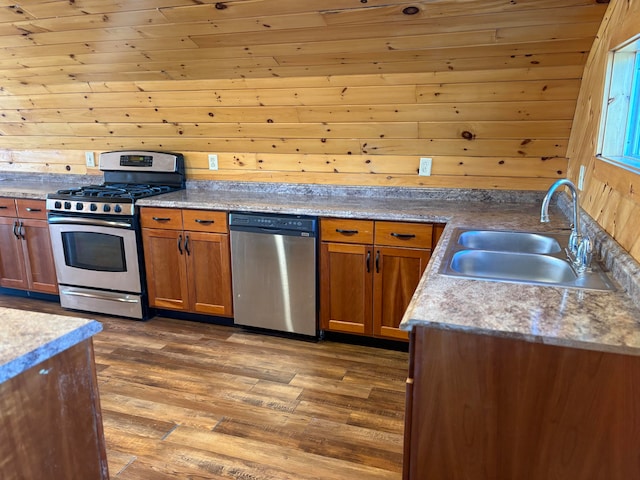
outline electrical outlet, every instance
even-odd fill
[[[584,165],[580,165],[578,184],[577,186],[579,190],[583,190],[584,188],[584,180],[586,168]]]
[[[422,157],[421,159],[420,157],[419,175],[422,176],[430,176],[431,174],[432,162],[432,158],[430,158]]]
[[[209,169],[212,170],[218,170],[218,155],[216,154],[210,154],[208,155]]]
[[[86,164],[87,167],[95,167],[95,161],[94,152],[85,152],[85,156]]]

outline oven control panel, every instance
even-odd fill
[[[124,215],[134,216],[134,203],[99,202],[93,201],[89,202],[64,199],[47,198],[46,203],[46,207],[47,211],[58,212],[69,212],[95,214]]]

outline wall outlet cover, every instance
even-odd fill
[[[218,155],[216,154],[210,154],[208,155],[209,169],[212,170],[218,170]]]
[[[86,164],[87,167],[95,167],[95,159],[94,152],[85,152],[85,156]]]
[[[421,159],[420,157],[419,174],[421,176],[430,176],[431,174],[432,162],[432,158],[422,157]]]

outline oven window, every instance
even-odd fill
[[[114,272],[126,272],[126,266],[124,242],[121,236],[90,232],[62,232],[62,240],[66,265],[72,267],[95,271]]]

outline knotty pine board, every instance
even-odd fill
[[[150,9],[146,4],[96,0],[73,3],[26,0],[19,5],[0,1],[0,162],[0,170],[16,172],[100,173],[84,164],[84,151],[145,148],[185,152],[189,178],[312,183],[441,187],[545,189],[553,180],[566,176],[566,150],[586,56],[607,7],[592,0],[465,1],[416,1],[417,15],[403,15],[403,0],[329,0],[318,5],[292,0],[241,0],[215,1],[160,0]],[[421,156],[435,159],[431,177],[416,176]],[[220,171],[208,171],[207,153],[219,154]]]

